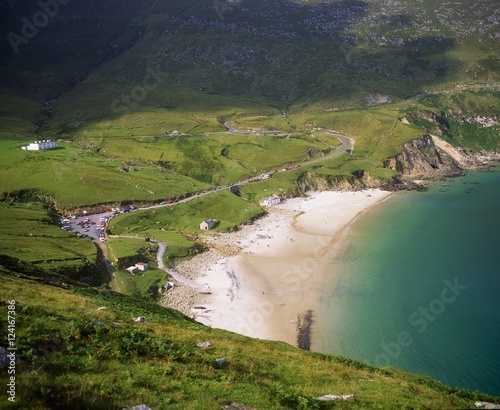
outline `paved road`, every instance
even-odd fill
[[[158,244],[158,251],[156,257],[159,269],[163,270],[170,275],[170,277],[177,281],[193,288],[207,290],[203,285],[180,274],[176,270],[169,269],[165,266],[163,260],[163,256],[167,248],[167,244],[164,242],[156,240],[151,240],[151,242]],[[144,237],[135,236],[113,235],[109,235],[109,238],[121,238],[136,239],[145,240]]]
[[[206,288],[202,285],[197,282],[186,277],[178,273],[177,271],[166,268],[163,262],[163,256],[166,250],[167,246],[165,242],[157,241],[151,241],[158,243],[159,247],[158,251],[157,256],[158,267],[166,272],[175,280],[196,289],[201,289],[205,290]]]
[[[342,144],[337,150],[323,157],[315,159],[301,163],[295,164],[294,167],[301,167],[299,166],[315,163],[338,156],[348,150],[352,143],[350,139],[343,136],[339,134],[330,132],[330,134],[340,140]],[[222,190],[228,190],[235,183],[230,185],[221,186],[216,189],[208,190],[203,191],[199,193],[189,197],[170,204],[156,205],[144,208],[139,208],[132,211],[134,212],[149,209],[155,209],[169,206],[173,206],[181,203],[185,203],[198,198],[218,192]],[[254,177],[241,181],[240,181],[235,185],[244,185],[248,183],[253,180],[252,184],[256,182],[255,179],[259,178],[259,176]],[[237,130],[236,131],[240,132],[249,133],[245,131]],[[228,126],[229,122],[224,124]],[[233,127],[232,130],[236,130]]]

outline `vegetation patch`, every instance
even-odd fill
[[[143,232],[162,228],[168,231],[184,232],[197,234],[201,232],[199,226],[202,221],[209,218],[219,220],[219,224],[214,229],[222,232],[236,229],[241,225],[249,222],[264,213],[261,208],[227,191],[222,191],[173,206],[121,215],[113,219],[110,225],[110,233],[120,235],[127,235],[131,234],[143,236]]]
[[[39,203],[10,203],[0,202],[0,235],[3,239],[0,243],[0,262],[5,268],[35,276],[65,278],[97,285],[104,283],[106,279],[99,270],[97,264],[97,253],[95,245],[88,240],[78,238],[73,234],[62,230],[60,226],[55,225],[45,206]]]
[[[145,300],[105,290],[77,289],[70,291],[0,274],[2,308],[15,294],[17,319],[16,340],[18,361],[16,367],[16,395],[19,401],[13,408],[35,408],[39,409],[70,408],[121,409],[144,403],[150,407],[188,410],[217,408],[234,401],[259,409],[334,408],[339,404],[318,403],[314,398],[328,394],[355,394],[355,400],[342,402],[342,408],[376,408],[382,403],[385,408],[471,408],[476,400],[494,402],[496,398],[475,392],[451,388],[429,378],[410,374],[390,368],[382,370],[344,358],[302,351],[284,343],[252,339],[229,332],[205,327],[175,311]],[[213,344],[206,351],[195,346],[199,342],[208,340]],[[5,326],[0,329],[0,337],[6,341],[7,335]],[[215,359],[226,358],[226,365],[217,366]],[[144,324],[132,320],[140,316],[147,318]],[[0,378],[6,382],[6,373]]]

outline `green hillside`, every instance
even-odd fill
[[[143,403],[154,409],[216,409],[233,402],[260,409],[401,408],[472,408],[475,400],[491,400],[495,398],[461,389],[453,389],[426,377],[413,375],[390,368],[378,369],[349,359],[302,351],[280,342],[259,341],[228,332],[209,328],[185,318],[177,312],[140,299],[123,296],[114,292],[83,289],[66,290],[19,279],[2,272],[0,276],[2,308],[7,311],[7,301],[15,299],[17,353],[19,360],[16,364],[16,403],[2,403],[1,408],[24,409],[122,409]],[[340,402],[319,402],[314,399],[328,394],[355,394],[354,400]],[[212,345],[206,350],[195,345],[208,340]],[[7,340],[7,326],[1,326],[1,340]],[[146,317],[146,323],[135,323],[133,317]],[[1,381],[6,384],[8,373],[2,372]],[[225,363],[217,364],[216,359],[225,358]]]
[[[11,3],[3,0],[2,51],[1,107],[2,193],[24,188],[40,190],[53,199],[59,209],[128,201],[154,201],[186,195],[216,185],[233,183],[271,169],[310,159],[310,153],[330,150],[332,143],[314,132],[314,125],[340,131],[357,141],[356,163],[335,165],[333,176],[348,179],[353,171],[364,169],[383,179],[394,176],[382,167],[383,159],[397,153],[401,144],[429,130],[417,120],[412,127],[398,123],[398,119],[424,110],[439,111],[455,116],[455,126],[449,133],[474,150],[498,148],[498,126],[486,130],[462,125],[470,116],[498,114],[499,94],[497,10],[495,1],[410,2],[358,1],[220,1],[163,2],[148,0],[140,7],[131,1],[89,6],[70,3],[57,6],[57,13],[29,39],[20,40],[28,20],[40,10],[27,2]],[[62,139],[59,152],[34,156],[18,151],[21,145],[38,138]],[[224,135],[226,120],[241,129],[274,130],[292,134],[291,138],[253,135]],[[186,136],[168,137],[175,129]]]

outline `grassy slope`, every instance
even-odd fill
[[[218,231],[225,231],[237,228],[240,224],[247,223],[263,213],[261,208],[227,191],[217,193],[196,199],[186,203],[175,206],[126,214],[117,217],[110,223],[110,233],[115,234],[144,236],[143,232],[154,233],[154,239],[161,238],[162,233],[161,229],[191,233],[200,233],[199,225],[204,219],[211,218],[221,221],[214,229]]]
[[[140,157],[132,164],[113,157],[107,157],[97,152],[92,145],[64,142],[55,150],[36,152],[24,151],[20,149],[21,144],[16,139],[0,140],[1,151],[0,158],[2,180],[0,184],[0,192],[4,193],[24,189],[37,189],[49,195],[54,201],[57,208],[66,209],[95,205],[101,203],[109,203],[125,201],[156,201],[198,191],[208,187],[208,185],[166,170],[150,162],[143,161]],[[122,172],[122,168],[128,170],[131,165],[135,170],[130,172]]]
[[[487,396],[450,388],[429,378],[409,374],[392,369],[378,369],[343,358],[305,352],[280,342],[259,341],[228,332],[207,328],[184,317],[179,313],[139,299],[123,296],[109,291],[81,290],[69,291],[25,281],[2,273],[0,292],[3,310],[7,300],[16,300],[16,344],[20,360],[16,365],[17,403],[8,408],[53,409],[118,409],[144,403],[154,409],[216,409],[232,400],[260,409],[321,408],[311,399],[325,394],[356,394],[356,401],[337,404],[324,404],[322,408],[471,408],[476,399],[495,400]],[[214,345],[206,350],[197,349],[196,344],[208,340]],[[148,319],[147,324],[134,323],[131,318],[143,315]],[[227,365],[215,366],[215,358],[227,358]],[[7,325],[0,327],[1,338],[5,341]],[[7,375],[4,371],[1,377],[4,384]],[[103,326],[95,325],[96,321],[104,322]],[[106,309],[96,310],[103,305]]]
[[[3,202],[0,206],[0,265],[9,266],[31,276],[46,276],[59,277],[63,281],[69,278],[82,281],[96,285],[103,283],[103,278],[96,267],[97,252],[95,246],[88,240],[80,239],[54,225],[46,210],[39,203],[14,203],[10,204]]]

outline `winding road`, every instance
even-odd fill
[[[167,248],[167,244],[164,242],[156,240],[151,240],[149,241],[158,244],[158,250],[156,258],[157,258],[158,268],[168,273],[170,277],[177,281],[193,288],[200,289],[205,289],[205,287],[197,282],[186,277],[180,274],[176,271],[166,267],[163,261],[163,256]],[[145,240],[144,237],[137,236],[113,235],[109,235],[108,238],[119,238],[134,239]]]
[[[198,289],[205,289],[203,285],[182,275],[175,271],[167,268],[164,264],[163,260],[163,256],[167,248],[167,243],[155,240],[150,241],[157,243],[159,247],[157,257],[158,267],[166,272],[175,280],[188,286]],[[300,163],[294,165],[295,167],[315,163],[339,156],[350,148],[353,141],[339,134],[332,132],[328,133],[342,142],[341,146],[331,153],[323,157]],[[188,202],[192,200],[224,190],[229,189],[232,185],[221,186],[216,189],[205,191],[172,203],[156,205],[143,208],[134,209],[133,212],[141,211],[166,207]],[[230,133],[249,134],[249,132],[235,129],[231,126],[229,122],[226,122],[225,125]],[[123,238],[140,239],[144,240],[145,238],[136,236],[108,235],[108,238]],[[256,176],[239,182],[238,185],[244,185],[248,183],[255,183]],[[108,259],[107,264],[112,278],[118,286],[114,277],[112,267]],[[285,133],[284,135],[289,135]]]

